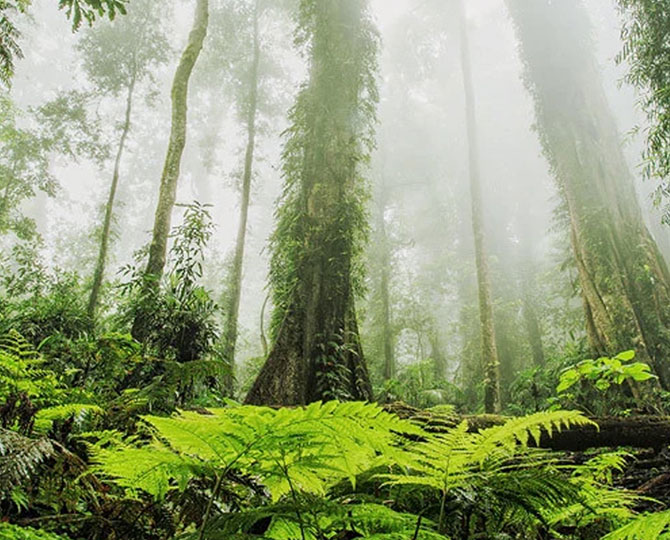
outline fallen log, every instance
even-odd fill
[[[539,447],[562,451],[580,452],[591,448],[621,447],[652,448],[657,451],[670,445],[670,416],[632,416],[630,417],[609,417],[591,418],[598,426],[575,426],[555,433],[549,438],[545,433],[541,438]],[[464,420],[468,422],[470,431],[474,432],[485,428],[503,424],[510,418],[498,415],[473,415],[467,416],[441,413],[437,411],[416,409],[403,403],[394,403],[385,405],[385,409],[396,414],[400,417],[418,422],[429,432],[440,432],[454,427]]]

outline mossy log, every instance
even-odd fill
[[[543,434],[540,443],[540,447],[561,451],[583,451],[590,448],[623,447],[660,449],[670,445],[670,416],[633,416],[628,418],[618,417],[608,417],[590,418],[599,426],[577,426],[554,433],[551,438]],[[414,408],[403,403],[394,403],[384,406],[388,411],[396,414],[402,418],[414,420],[422,424],[427,431],[438,432],[454,427],[464,420],[468,422],[471,432],[505,423],[510,418],[498,415],[472,415],[468,416],[449,414]]]

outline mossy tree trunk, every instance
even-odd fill
[[[238,321],[242,282],[242,275],[247,228],[256,139],[256,122],[258,107],[258,97],[260,50],[259,19],[260,2],[257,0],[254,7],[253,24],[253,46],[252,63],[250,73],[246,123],[247,139],[242,184],[239,221],[234,255],[229,278],[229,284],[227,302],[225,308],[226,325],[224,335],[224,357],[228,362],[230,370],[223,385],[230,394],[234,389],[234,375],[236,344],[238,336]]]
[[[620,137],[602,87],[602,83],[593,53],[588,18],[581,0],[549,1],[507,0],[518,33],[522,56],[526,66],[527,83],[535,101],[538,129],[543,147],[552,169],[569,215],[571,241],[579,278],[589,340],[595,353],[611,355],[626,349],[636,348],[639,357],[652,365],[665,388],[670,388],[670,282],[667,267],[643,220],[633,183],[633,179],[622,152]]]
[[[501,409],[500,396],[500,369],[496,345],[491,287],[485,243],[485,231],[478,148],[475,101],[472,77],[467,25],[464,6],[461,0],[457,1],[460,19],[460,43],[462,75],[465,95],[466,122],[468,145],[468,157],[472,212],[472,225],[474,239],[481,333],[481,359],[484,376],[484,403],[486,412],[491,413],[497,412]]]
[[[245,400],[253,404],[294,405],[322,399],[368,399],[372,397],[368,373],[361,349],[354,303],[360,281],[360,256],[367,230],[365,206],[368,193],[359,171],[370,149],[377,94],[375,84],[377,37],[368,17],[366,0],[312,0],[301,4],[299,35],[309,41],[310,67],[309,82],[304,86],[292,111],[292,123],[283,156],[285,188],[274,237],[270,277],[274,296],[274,340],[269,356]]]
[[[137,79],[137,71],[133,69],[128,85],[124,121],[115,159],[111,185],[105,209],[101,234],[99,250],[87,307],[87,312],[90,319],[94,320],[105,272],[114,213],[114,208],[120,175],[120,167],[130,127],[134,93]]]
[[[186,47],[183,51],[173,79],[171,95],[172,108],[171,129],[167,152],[161,179],[160,188],[147,264],[145,271],[146,285],[148,292],[157,287],[164,270],[173,209],[175,204],[182,157],[186,143],[187,129],[188,91],[190,78],[203,46],[207,34],[209,15],[209,0],[197,0],[193,24]],[[136,339],[142,339],[144,334],[144,325],[145,315],[139,310],[133,323],[132,334]]]

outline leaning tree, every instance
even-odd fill
[[[284,192],[277,213],[277,227],[272,239],[271,281],[274,305],[273,348],[247,396],[247,402],[255,404],[301,404],[320,399],[371,399],[371,387],[360,344],[354,303],[361,281],[361,254],[368,228],[365,204],[368,194],[361,172],[373,143],[373,127],[377,102],[376,75],[378,37],[370,19],[366,0],[303,0],[299,9],[297,39],[309,53],[309,80],[302,88],[291,113],[291,122],[283,155]]]
[[[588,18],[581,0],[533,0],[506,0],[520,40],[521,55],[525,65],[527,85],[535,101],[538,132],[569,218],[569,231],[584,305],[588,338],[596,353],[608,355],[635,347],[639,355],[653,365],[665,389],[670,385],[670,277],[665,263],[643,220],[632,177],[622,150],[620,137],[606,98],[593,50]]]

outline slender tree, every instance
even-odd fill
[[[197,0],[195,8],[193,25],[185,48],[181,57],[174,76],[171,95],[172,105],[171,131],[161,181],[153,229],[152,239],[149,249],[149,256],[145,272],[147,293],[155,289],[164,269],[173,208],[175,204],[182,156],[186,142],[187,128],[187,108],[189,81],[203,46],[207,34],[209,14],[209,0]],[[143,324],[144,314],[142,309],[139,309],[134,321],[132,331],[134,337],[141,339],[143,335]]]
[[[630,172],[621,149],[620,138],[605,96],[594,56],[587,15],[580,0],[537,1],[507,0],[518,34],[521,52],[526,68],[526,81],[535,101],[538,133],[568,213],[572,248],[578,272],[589,340],[595,352],[609,355],[631,348],[637,349],[639,356],[652,364],[666,389],[670,384],[670,283],[668,270],[651,235],[644,224]]]
[[[545,366],[545,356],[541,324],[537,308],[537,262],[533,247],[539,239],[533,233],[532,219],[528,209],[518,209],[517,226],[516,236],[518,240],[518,253],[514,264],[517,269],[517,276],[519,296],[521,304],[521,312],[534,366],[540,368]]]
[[[481,333],[482,366],[484,371],[485,411],[491,413],[500,411],[500,387],[499,362],[497,354],[490,280],[485,242],[485,231],[479,162],[475,102],[471,68],[467,23],[464,6],[461,0],[457,0],[460,18],[460,42],[462,77],[464,86],[465,100],[469,172],[472,212],[472,224],[474,239]]]
[[[385,381],[394,378],[396,374],[396,364],[394,346],[394,337],[392,328],[391,311],[390,285],[391,273],[391,250],[387,230],[385,213],[386,207],[386,198],[384,193],[382,193],[378,221],[378,234],[380,254],[379,294],[381,302],[382,342],[383,346],[384,368],[383,373]],[[385,189],[384,183],[381,190]]]
[[[256,139],[256,125],[258,109],[259,79],[259,69],[261,50],[259,30],[259,20],[261,8],[261,0],[255,0],[253,11],[253,50],[248,83],[248,97],[246,105],[246,126],[247,138],[242,179],[242,185],[239,221],[235,249],[230,272],[227,303],[225,307],[226,324],[224,338],[224,357],[229,362],[231,375],[226,385],[230,390],[232,387],[235,362],[235,353],[238,334],[238,320],[242,282],[242,275],[250,198],[254,162]]]
[[[138,86],[151,77],[151,70],[166,61],[170,47],[160,23],[164,10],[151,0],[135,0],[128,16],[112,24],[101,24],[87,32],[77,47],[83,56],[84,68],[98,95],[125,96],[125,107],[114,159],[112,177],[104,213],[97,260],[88,302],[88,315],[93,319],[97,307],[106,267],[114,217],[114,207],[119,185],[121,164],[130,128],[135,94]]]
[[[270,277],[274,295],[274,343],[268,358],[247,397],[248,403],[299,404],[321,399],[371,399],[371,387],[360,344],[354,302],[361,281],[359,260],[367,229],[365,202],[368,193],[360,173],[372,143],[377,94],[375,76],[376,68],[377,36],[370,21],[366,0],[304,0],[300,5],[298,37],[308,48],[310,56],[310,76],[300,93],[291,115],[292,124],[283,157],[285,188],[277,226],[272,242],[273,252]]]

